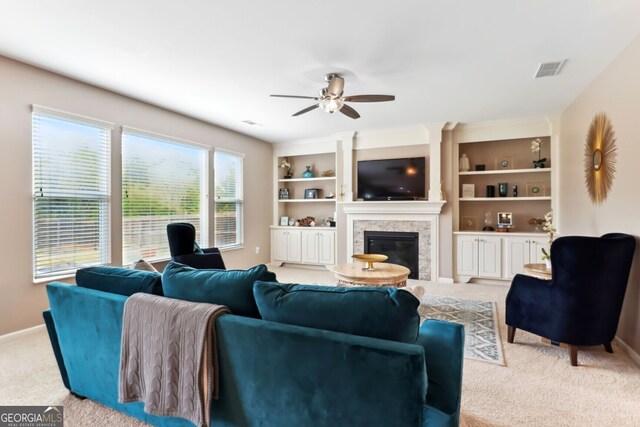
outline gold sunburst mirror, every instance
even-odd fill
[[[586,140],[584,164],[585,174],[585,181],[588,193],[593,203],[600,204],[604,202],[611,187],[615,176],[616,150],[616,139],[611,122],[604,113],[599,113],[593,119],[589,128]]]

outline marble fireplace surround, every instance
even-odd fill
[[[347,256],[350,261],[353,253],[362,253],[364,249],[364,231],[390,231],[417,232],[419,236],[419,276],[420,280],[436,281],[439,276],[439,250],[439,216],[444,202],[412,201],[380,201],[362,202],[343,202],[342,207],[346,216]]]

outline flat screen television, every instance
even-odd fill
[[[425,198],[425,186],[426,174],[424,157],[376,160],[358,161],[357,174],[358,198],[366,201],[379,200],[412,200]]]

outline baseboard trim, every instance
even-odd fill
[[[41,324],[36,326],[17,331],[0,336],[0,344],[5,344],[27,336],[33,335],[38,333],[45,329],[45,324]]]
[[[640,366],[640,355],[634,350],[625,342],[620,338],[617,335],[614,340],[637,365]]]

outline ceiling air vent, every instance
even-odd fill
[[[562,61],[551,62],[539,64],[540,65],[535,75],[535,78],[538,78],[558,75],[561,71],[567,60]]]

